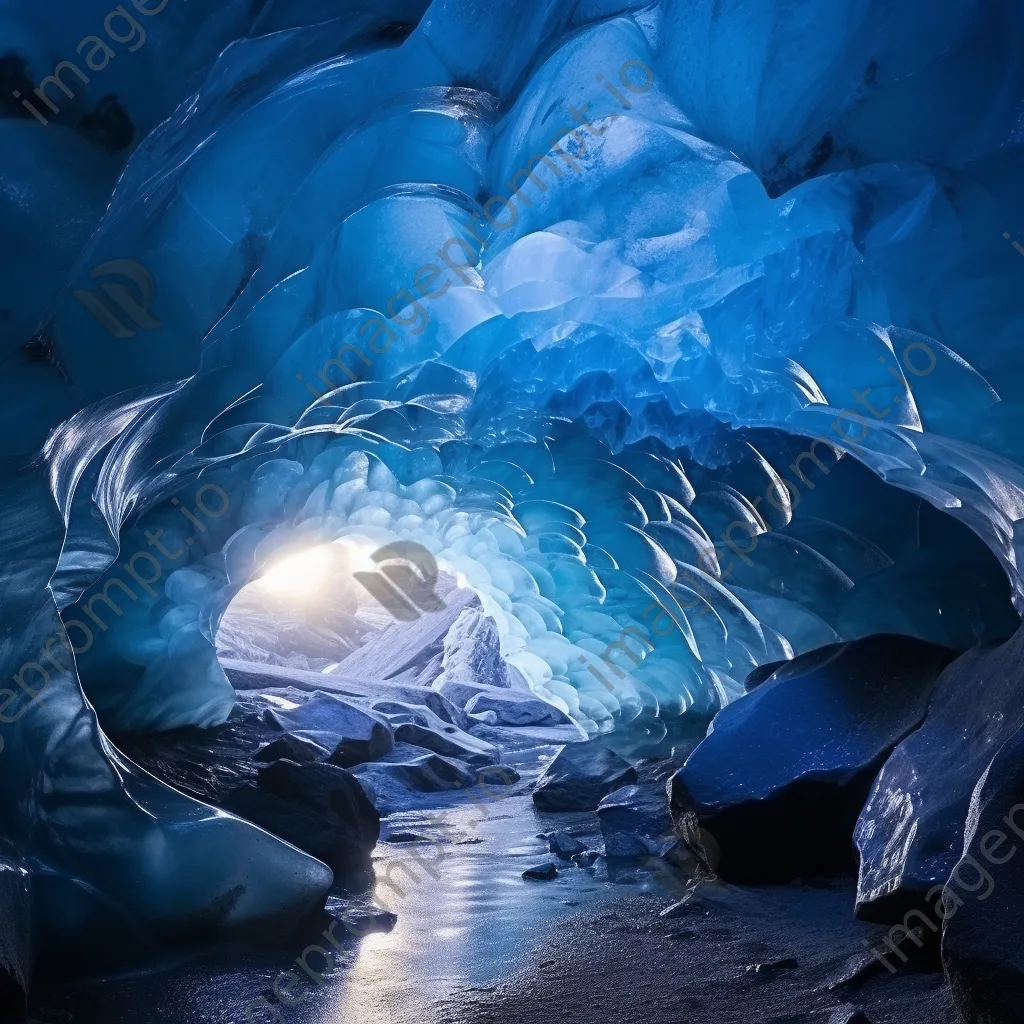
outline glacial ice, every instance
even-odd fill
[[[49,925],[39,944],[45,958],[82,935],[172,940],[195,925],[251,927],[312,906],[331,882],[325,866],[251,826],[172,792],[120,756],[103,733],[222,723],[235,699],[215,647],[228,604],[278,559],[323,544],[344,561],[400,538],[424,545],[494,621],[504,660],[543,698],[595,735],[626,721],[711,713],[738,696],[751,667],[883,629],[961,648],[1009,632],[1024,604],[1020,563],[1024,493],[1019,351],[1024,97],[1023,8],[1012,0],[926,0],[728,5],[702,0],[505,1],[268,2],[170,5],[144,20],[148,42],[118,56],[46,127],[6,100],[0,217],[8,244],[0,292],[6,455],[1,469],[4,614],[0,831],[20,847]],[[40,82],[108,13],[92,2],[2,9],[5,83]],[[154,284],[149,316],[118,339],[75,293],[94,292],[112,310],[116,274],[91,272],[116,260],[134,260]],[[115,93],[135,131],[131,145],[115,150],[82,119]]]

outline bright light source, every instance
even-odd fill
[[[337,539],[333,545],[336,552],[343,561],[347,570],[351,573],[358,571],[369,572],[375,571],[378,567],[370,555],[382,545],[359,535],[349,535]]]
[[[266,590],[282,595],[297,596],[314,593],[322,587],[327,580],[331,567],[333,553],[329,545],[322,545],[284,557],[270,565],[259,580],[259,585]]]

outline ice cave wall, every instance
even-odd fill
[[[3,670],[19,684],[7,692],[0,816],[31,860],[56,946],[69,917],[160,939],[185,932],[214,905],[220,927],[298,911],[327,886],[322,866],[237,820],[182,799],[123,763],[97,726],[148,729],[223,721],[233,698],[212,646],[226,603],[278,552],[355,533],[373,542],[404,536],[424,543],[484,595],[502,630],[504,652],[539,692],[595,732],[645,708],[676,714],[734,699],[749,667],[886,625],[964,647],[1006,626],[1008,596],[1021,608],[1017,523],[1024,517],[1018,354],[1021,197],[1022,10],[1007,0],[810,3],[552,3],[224,4],[215,11],[175,1],[137,16],[148,38],[134,38],[46,126],[14,101],[0,122],[11,156],[0,220],[17,256],[3,282],[5,501]],[[88,2],[62,20],[5,9],[7,82],[24,95],[106,23],[104,6]],[[592,670],[605,647],[650,619],[653,604],[677,627],[651,650],[641,645],[604,686]],[[141,889],[115,895],[116,849],[145,867]],[[258,849],[247,868],[224,860],[239,831]],[[200,885],[181,874],[198,851],[211,869]],[[960,521],[980,539],[974,548],[932,508]],[[79,662],[63,649],[61,614]],[[152,893],[187,893],[168,906]],[[289,878],[272,892],[259,878]]]

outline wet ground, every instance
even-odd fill
[[[536,834],[566,826],[588,832],[600,843],[593,815],[539,815],[532,806],[531,785],[556,747],[506,756],[524,779],[514,787],[495,786],[448,799],[447,806],[397,813],[382,821],[382,840],[374,854],[376,905],[398,914],[393,931],[353,940],[341,926],[334,932],[346,950],[332,951],[334,965],[317,980],[326,965],[316,951],[306,959],[311,975],[294,962],[310,943],[326,944],[318,929],[278,949],[254,957],[251,951],[205,958],[154,974],[108,980],[101,984],[65,986],[60,979],[36,988],[33,1020],[82,1024],[193,1024],[280,1021],[303,1024],[349,1021],[419,1024],[454,993],[477,990],[522,968],[541,945],[546,929],[560,927],[581,907],[595,907],[611,895],[605,871],[566,867],[554,883],[525,881],[520,875],[527,868],[549,859],[547,844]],[[391,834],[406,840],[410,834],[425,841],[386,842]]]
[[[546,1024],[554,1019],[591,1024],[958,1024],[942,972],[920,973],[894,959],[896,974],[887,973],[861,944],[864,939],[886,953],[880,929],[852,921],[853,878],[814,886],[738,890],[724,886],[701,887],[690,903],[665,917],[666,900],[657,892],[618,890],[600,909],[584,911],[566,925],[552,928],[534,959],[486,992],[457,994],[436,1013],[420,1018],[443,1024]]]
[[[522,870],[551,858],[539,834],[565,827],[600,846],[595,815],[540,815],[533,806],[529,791],[552,747],[508,756],[524,777],[519,785],[449,799],[447,806],[396,814],[382,822],[382,839],[375,855],[376,903],[398,915],[392,932],[353,939],[338,927],[342,942],[329,967],[310,943],[330,947],[317,930],[254,956],[252,951],[223,952],[156,973],[69,986],[59,979],[36,989],[31,1019],[48,1024],[343,1024],[483,1024],[548,1022],[554,1018],[597,1024],[720,1024],[829,1022],[832,1010],[844,1004],[864,1007],[872,1024],[951,1024],[955,1019],[941,974],[869,972],[851,985],[834,985],[852,960],[871,961],[863,942],[879,943],[881,930],[852,920],[853,879],[804,886],[742,890],[705,883],[670,914],[662,913],[687,893],[688,879],[656,860],[582,869],[565,863],[554,881],[524,881]]]

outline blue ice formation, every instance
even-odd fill
[[[477,593],[501,634],[502,654],[535,691],[595,735],[627,720],[710,713],[738,696],[751,667],[882,629],[961,647],[1008,633],[1024,603],[1020,563],[1024,501],[1021,356],[1024,202],[1024,9],[1014,0],[757,0],[738,6],[703,0],[435,0],[222,2],[132,0],[112,22],[105,2],[57,3],[0,10],[5,271],[0,283],[0,338],[4,347],[3,673],[0,834],[17,845],[31,869],[44,957],[95,934],[146,944],[267,924],[314,906],[331,881],[325,866],[249,825],[176,794],[123,759],[102,732],[215,726],[229,715],[234,695],[215,654],[216,627],[232,598],[277,558],[318,545],[416,540]]]

